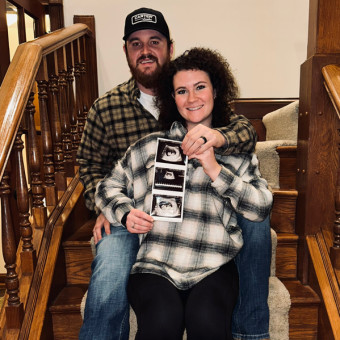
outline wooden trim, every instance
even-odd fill
[[[322,296],[323,303],[324,303],[335,340],[340,340],[340,293],[338,283],[330,260],[325,241],[321,232],[319,232],[314,236],[307,236],[306,239],[309,252],[313,266],[318,282]]]
[[[330,98],[337,113],[340,120],[340,65],[327,65],[322,68],[322,73],[324,77],[325,81],[325,86]]]
[[[276,110],[289,104],[298,99],[299,98],[283,98],[279,99],[273,98],[240,98],[233,100],[230,104],[234,112],[238,114],[245,115],[249,119],[261,119],[266,114],[272,111]]]

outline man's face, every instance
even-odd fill
[[[169,62],[171,58],[173,49],[172,44],[169,49],[166,38],[160,33],[154,30],[141,30],[131,34],[126,41],[124,48],[129,66],[132,74],[136,81],[145,87],[151,89],[155,87],[155,83],[161,70],[163,65]]]

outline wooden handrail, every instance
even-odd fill
[[[9,67],[0,89],[0,180],[1,180],[14,138],[13,138],[17,131],[38,71],[43,57],[78,38],[86,34],[91,34],[86,24],[75,24],[73,26],[56,31],[45,37],[41,37],[31,42],[25,43],[19,46]]]
[[[338,116],[340,120],[340,65],[327,65],[322,68],[322,73],[324,77],[325,82],[325,86],[327,90],[332,102],[335,109],[338,115]]]

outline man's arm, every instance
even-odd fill
[[[242,115],[238,115],[234,113],[230,113],[230,124],[225,127],[215,129],[223,135],[225,139],[225,143],[223,146],[216,150],[218,153],[227,155],[232,154],[246,153],[250,153],[254,152],[257,140],[257,136],[256,132],[254,128],[248,119]]]
[[[211,147],[214,147],[216,152],[223,155],[243,153],[251,153],[254,151],[257,139],[256,131],[248,119],[241,115],[237,115],[231,112],[230,119],[230,124],[225,127],[214,129],[208,127],[202,124],[199,124],[190,130],[186,135],[183,141],[182,146],[183,151],[189,158],[194,158],[207,150]]]
[[[107,136],[106,137],[105,127],[94,107],[92,107],[88,114],[84,130],[77,154],[77,160],[79,164],[79,168],[80,178],[84,186],[85,190],[84,194],[86,206],[91,210],[94,210],[99,213],[98,209],[96,210],[95,205],[94,197],[97,183],[112,169],[112,156],[110,151],[110,147]]]

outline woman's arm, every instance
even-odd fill
[[[229,156],[229,162],[222,166],[220,173],[212,185],[223,198],[228,201],[236,212],[242,215],[246,218],[253,221],[261,221],[265,219],[270,212],[272,206],[273,198],[272,194],[269,190],[265,179],[261,178],[258,166],[258,161],[256,155],[247,155]]]

